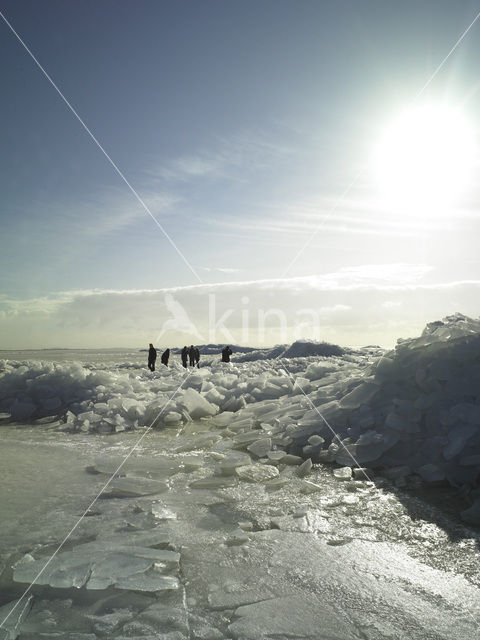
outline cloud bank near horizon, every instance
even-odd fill
[[[0,349],[69,347],[73,348],[142,347],[152,341],[159,346],[180,346],[187,343],[234,343],[253,346],[269,346],[301,338],[323,340],[345,345],[379,344],[393,347],[397,338],[418,335],[426,323],[457,311],[477,317],[480,280],[441,282],[426,282],[431,270],[427,265],[391,264],[387,265],[363,265],[326,274],[297,278],[235,282],[144,290],[86,290],[59,292],[47,296],[23,300],[0,297]]]

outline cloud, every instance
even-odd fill
[[[417,238],[431,233],[433,224],[436,231],[449,229],[452,221],[435,219],[435,221],[422,220],[421,217],[409,218],[396,213],[379,210],[374,203],[367,201],[343,201],[337,206],[330,198],[322,197],[315,202],[297,201],[293,200],[289,203],[255,203],[242,213],[240,221],[238,214],[217,216],[208,215],[203,219],[208,225],[220,229],[270,234],[276,234],[305,237],[317,232],[324,233],[348,234],[377,237],[408,238]]]
[[[156,168],[149,169],[147,173],[150,177],[173,182],[185,182],[192,179],[203,178],[219,179],[239,177],[244,171],[251,172],[268,166],[272,158],[292,153],[292,149],[286,146],[271,142],[266,134],[249,131],[242,131],[227,137],[217,137],[209,148],[204,148],[178,157],[160,165]]]
[[[120,188],[105,188],[80,200],[65,199],[58,201],[37,203],[34,216],[23,215],[18,217],[18,226],[14,224],[4,237],[6,241],[10,233],[13,244],[26,232],[21,232],[20,225],[25,225],[29,243],[38,245],[45,252],[64,254],[66,241],[70,253],[76,250],[82,242],[89,242],[94,239],[106,237],[117,231],[124,230],[149,218],[148,214],[142,206],[127,189]],[[168,215],[179,201],[179,197],[170,192],[150,189],[145,191],[142,195],[144,202],[156,218],[161,219]]]
[[[352,307],[348,305],[342,304],[334,304],[336,305],[320,307],[319,311],[320,315],[328,315],[346,312],[351,311]]]
[[[329,278],[338,283],[343,282],[360,283],[369,282],[406,284],[419,281],[427,274],[433,271],[433,267],[423,264],[397,263],[389,264],[371,264],[347,267],[341,268],[337,273],[329,274]]]
[[[148,218],[148,214],[143,207],[128,190],[110,189],[98,194],[95,199],[61,205],[64,209],[70,212],[69,218],[73,223],[75,233],[92,237],[102,237],[126,228]],[[145,190],[141,196],[143,201],[154,217],[161,218],[171,211],[174,206],[180,201],[180,197],[171,193],[149,190]]]
[[[238,273],[242,270],[236,268],[224,267],[196,267],[199,269],[203,271],[211,272],[228,273]]]
[[[143,346],[159,337],[160,346],[171,346],[199,341],[199,336],[210,342],[234,342],[255,345],[288,342],[299,336],[325,340],[342,344],[376,344],[393,345],[398,337],[418,335],[426,323],[457,311],[473,316],[479,315],[480,280],[424,283],[421,275],[430,272],[426,265],[363,265],[330,273],[299,278],[261,280],[197,285],[150,290],[92,290],[68,291],[28,300],[0,297],[0,333],[3,347],[14,348],[52,347],[56,346],[87,347]]]

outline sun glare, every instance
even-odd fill
[[[425,106],[409,109],[389,125],[379,143],[374,155],[374,172],[377,186],[384,204],[390,208],[430,215],[460,203],[461,199],[466,195],[470,181],[476,153],[473,131],[467,120],[458,109],[441,106]]]

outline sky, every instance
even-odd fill
[[[264,346],[305,338],[351,345],[378,344],[393,347],[397,338],[419,335],[426,323],[458,311],[477,318],[480,312],[479,200],[480,19],[465,33],[479,11],[478,3],[468,0],[369,0],[303,1],[86,0],[0,0],[1,130],[0,168],[0,348],[113,347],[177,346],[193,342],[233,343]],[[58,88],[58,92],[33,59],[32,54]]]

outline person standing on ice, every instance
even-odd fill
[[[195,363],[197,367],[198,368],[199,368],[200,352],[198,347],[195,347]]]
[[[149,343],[148,362],[148,367],[152,372],[155,371],[155,363],[157,355],[156,349],[154,347],[152,343]]]
[[[222,351],[222,362],[226,362],[229,363],[230,361],[230,357],[232,354],[233,353],[229,346],[226,346]]]
[[[186,345],[185,345],[182,350],[181,353],[182,364],[184,368],[187,368],[187,362],[188,350]]]
[[[168,348],[162,353],[161,360],[162,364],[163,364],[168,367],[168,362],[170,353],[170,349]]]
[[[195,348],[192,344],[189,349],[189,363],[191,367],[194,367],[195,365]]]

